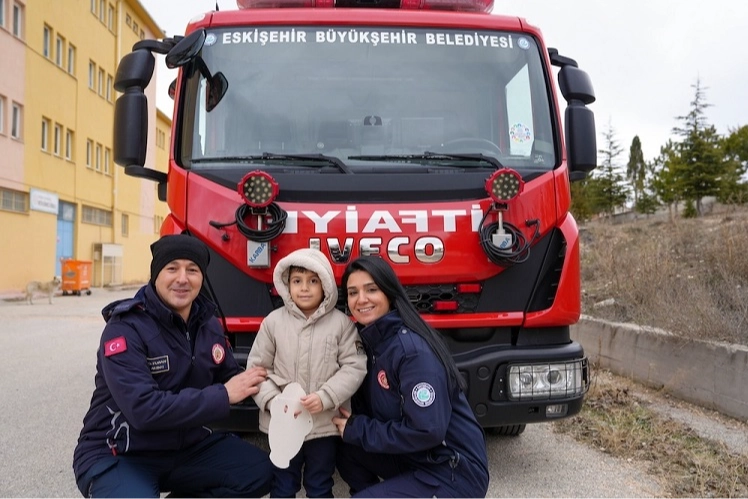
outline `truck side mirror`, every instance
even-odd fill
[[[560,90],[567,103],[565,114],[565,130],[570,180],[581,180],[596,167],[597,156],[596,133],[594,114],[587,106],[595,101],[594,91],[588,74],[572,65],[565,65],[560,70],[558,76]]]

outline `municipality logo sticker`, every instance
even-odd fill
[[[429,383],[423,382],[418,384],[413,388],[412,395],[412,399],[418,406],[423,407],[428,407],[434,402],[435,398],[435,392],[432,386]]]

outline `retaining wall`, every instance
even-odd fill
[[[662,389],[678,398],[744,421],[748,420],[748,346],[697,340],[680,337],[662,330],[628,324],[614,323],[583,316],[577,324],[571,328],[571,337],[583,345],[586,354],[591,361],[601,367],[656,389]]]

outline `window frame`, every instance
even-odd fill
[[[23,25],[24,13],[24,7],[17,2],[13,2],[12,17],[12,34],[18,38],[23,39],[24,35]]]
[[[51,27],[45,24],[43,27],[43,43],[42,52],[44,57],[50,60],[52,55],[51,52],[51,45],[52,31]]]
[[[65,43],[65,39],[57,33],[55,40],[55,60],[58,67],[62,68],[65,66],[64,61]]]
[[[51,125],[51,120],[45,117],[42,117],[41,138],[41,150],[45,152],[49,152],[49,136]]]
[[[93,142],[91,139],[87,139],[86,148],[86,164],[87,168],[92,169],[93,169]]]
[[[110,148],[106,147],[104,149],[104,156],[103,171],[105,175],[109,175],[111,174],[111,170],[110,166],[111,162],[111,152]]]
[[[96,143],[95,148],[95,171],[100,172],[102,171],[102,146],[100,143]]]
[[[12,102],[11,133],[11,137],[18,140],[22,140],[23,114],[23,109],[22,105],[16,102]]]
[[[99,68],[98,71],[98,80],[97,91],[98,95],[103,97],[104,95],[104,88],[105,72],[103,68]]]
[[[73,160],[74,137],[74,133],[71,129],[66,129],[65,134],[65,159],[69,161]]]
[[[75,70],[76,48],[74,45],[69,43],[67,49],[67,71],[70,75],[75,76]]]
[[[96,67],[96,64],[91,60],[89,60],[89,75],[88,80],[89,86],[88,84],[89,89],[94,90],[95,90]]]
[[[63,127],[60,123],[55,123],[53,131],[53,155],[60,157],[62,153],[62,133]]]
[[[0,187],[0,211],[25,214],[29,212],[29,194],[27,193],[6,188]]]

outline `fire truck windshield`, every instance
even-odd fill
[[[543,69],[539,47],[531,36],[511,32],[367,27],[252,27],[209,30],[197,64],[189,67],[179,103],[181,144],[176,160],[185,167],[202,170],[226,167],[227,159],[275,155],[323,155],[340,159],[354,174],[357,168],[371,168],[373,159],[394,168],[412,169],[414,162],[401,160],[403,156],[418,156],[427,162],[430,155],[474,155],[481,168],[488,166],[482,157],[492,158],[497,165],[526,170],[550,171],[558,162],[547,76]],[[223,83],[218,100],[210,83],[217,74]]]

